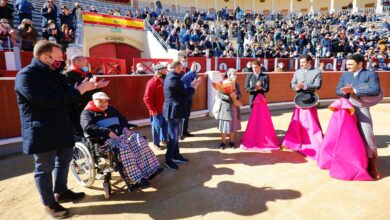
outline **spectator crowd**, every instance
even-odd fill
[[[376,13],[363,13],[353,14],[349,11],[330,14],[283,15],[279,13],[269,15],[244,13],[239,7],[230,16],[225,9],[217,12],[216,20],[210,21],[208,13],[201,12],[187,13],[183,21],[175,20],[162,14],[158,16],[147,15],[146,19],[152,27],[170,47],[186,53],[190,57],[232,57],[261,58],[297,58],[301,55],[310,55],[316,58],[332,58],[343,59],[347,56],[356,53],[364,54],[366,59],[372,61],[374,68],[387,68],[384,63],[384,59],[389,57],[388,45],[390,38],[390,25],[386,18],[380,18]],[[375,24],[380,21],[380,25]]]
[[[155,11],[146,9],[130,11],[122,13],[120,9],[108,10],[107,14],[115,16],[122,16],[143,19],[157,32],[170,48],[178,50],[190,57],[214,57],[281,58],[297,58],[301,55],[310,55],[316,58],[333,58],[342,59],[354,53],[364,54],[366,59],[372,61],[374,68],[387,68],[384,63],[384,59],[389,58],[388,45],[390,41],[390,25],[385,17],[383,18],[374,13],[351,13],[350,7],[346,6],[347,10],[331,14],[315,13],[300,15],[295,14],[283,15],[279,13],[267,15],[243,11],[239,6],[234,10],[229,11],[227,7],[217,11],[198,11],[188,12],[181,20],[165,15],[161,7],[161,1],[156,1]],[[64,5],[58,7],[53,0],[47,0],[41,9],[42,23],[40,32],[32,26],[32,11],[36,10],[28,0],[17,0],[13,6],[6,0],[0,0],[0,41],[3,48],[11,47],[20,42],[22,50],[31,50],[37,39],[42,38],[61,44],[64,49],[75,40],[76,20],[85,9],[77,2],[71,10]],[[19,22],[17,29],[13,23],[16,12],[18,14]],[[90,5],[87,11],[99,13],[94,6]],[[38,32],[43,33],[39,37]]]

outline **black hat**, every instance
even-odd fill
[[[168,67],[166,66],[161,64],[157,64],[156,65],[155,64],[153,68],[155,72],[156,71],[163,69],[166,69]]]
[[[319,98],[317,94],[313,92],[307,91],[303,92],[301,92],[296,95],[294,99],[295,104],[300,107],[303,108],[310,108],[317,105]]]

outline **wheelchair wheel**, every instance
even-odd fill
[[[70,167],[73,175],[75,179],[81,186],[86,187],[90,187],[93,183],[95,179],[96,173],[94,160],[91,154],[89,149],[84,144],[80,142],[76,142],[73,152],[73,156]]]

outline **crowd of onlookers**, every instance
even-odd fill
[[[8,3],[8,0],[0,0],[0,41],[2,48],[8,48],[19,45],[22,50],[32,50],[37,40],[43,38],[58,43],[66,48],[68,44],[73,43],[75,39],[76,21],[79,12],[83,10],[80,4],[76,2],[72,11],[65,6],[57,7],[53,0],[46,0],[43,6],[40,10],[42,18],[41,30],[37,30],[32,24],[32,15],[34,10],[36,10],[29,0],[17,0],[14,5]],[[14,15],[17,14],[19,19],[18,24],[14,24]],[[41,36],[37,33],[41,32]]]
[[[159,34],[169,47],[185,52],[189,57],[234,57],[238,56],[252,58],[297,58],[300,54],[309,55],[318,58],[337,58],[342,59],[353,53],[362,53],[369,59],[379,64],[389,57],[388,45],[390,41],[390,25],[386,19],[380,18],[374,13],[365,13],[353,14],[349,12],[343,12],[332,14],[285,15],[280,14],[270,15],[272,19],[261,14],[254,15],[243,13],[239,8],[230,16],[223,13],[219,21],[208,21],[207,14],[196,12],[191,14],[187,13],[182,22],[163,15],[155,17],[148,16],[146,19]],[[381,21],[380,26],[376,26],[377,21]]]
[[[390,25],[386,19],[380,18],[374,13],[363,13],[353,14],[347,11],[338,13],[330,14],[283,15],[279,13],[269,15],[253,14],[249,11],[245,12],[239,7],[230,12],[226,7],[214,12],[196,11],[187,13],[181,20],[165,15],[160,1],[156,1],[156,7],[152,10],[135,10],[122,14],[120,9],[106,11],[108,15],[123,16],[144,19],[157,32],[170,48],[182,51],[189,57],[239,57],[266,58],[296,58],[303,54],[308,54],[318,58],[342,58],[353,53],[360,53],[365,54],[366,58],[373,60],[379,65],[382,60],[389,57],[388,46],[390,39]],[[38,32],[32,25],[32,12],[36,8],[27,0],[17,0],[13,6],[5,0],[0,0],[0,38],[2,47],[8,47],[21,42],[22,50],[32,50],[35,41],[40,37],[59,43],[65,48],[68,44],[75,41],[76,19],[84,9],[77,2],[71,10],[65,6],[58,8],[53,0],[47,0],[41,9],[42,21],[42,34],[38,37]],[[17,12],[20,24],[14,29],[13,17]],[[99,13],[92,4],[87,8],[89,12]],[[376,21],[381,21],[380,26],[376,26]]]

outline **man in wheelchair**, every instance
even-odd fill
[[[155,177],[163,171],[156,157],[152,151],[148,146],[147,142],[141,142],[136,138],[131,138],[136,134],[128,129],[129,125],[126,118],[119,113],[116,109],[108,104],[109,97],[103,92],[97,92],[92,96],[93,100],[89,102],[81,114],[80,123],[86,137],[92,137],[95,139],[102,139],[99,151],[108,151],[116,153],[119,153],[118,158],[122,165],[120,172],[126,183],[129,188],[138,187],[142,189],[150,186],[149,180]]]

